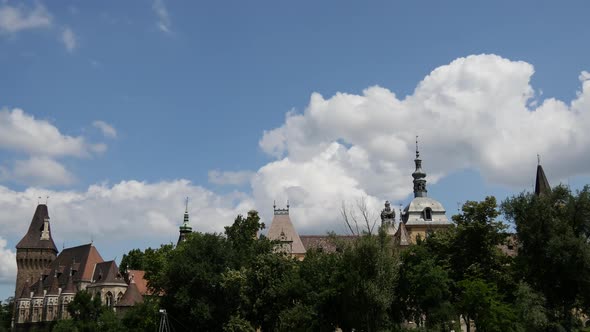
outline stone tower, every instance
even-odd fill
[[[51,234],[47,204],[39,204],[36,209],[28,230],[24,237],[20,240],[16,246],[17,274],[15,293],[15,298],[21,294],[27,282],[32,283],[39,279],[42,275],[44,271],[56,257],[58,251],[52,238]]]

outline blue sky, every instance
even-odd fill
[[[181,221],[184,196],[191,196],[191,215],[195,229],[218,232],[238,214],[256,207],[268,223],[272,201],[291,200],[296,225],[304,233],[321,233],[340,228],[338,205],[367,195],[378,213],[384,199],[406,204],[410,198],[414,135],[420,135],[425,169],[430,176],[429,195],[442,201],[451,215],[458,203],[495,194],[499,198],[531,188],[539,152],[552,185],[562,181],[577,189],[587,182],[589,114],[590,28],[588,2],[512,1],[479,2],[315,1],[277,2],[220,1],[209,3],[190,1],[0,2],[0,131],[0,189],[0,205],[6,212],[0,214],[0,252],[8,260],[29,222],[38,196],[49,196],[55,242],[73,245],[93,240],[106,259],[122,256],[127,250],[176,240],[176,227]],[[12,293],[14,268],[0,271],[0,299]],[[535,119],[528,122],[525,112],[534,113]],[[527,129],[519,130],[519,120]]]

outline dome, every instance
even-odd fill
[[[446,211],[441,203],[429,197],[415,197],[404,210],[403,216],[403,220],[406,225],[441,225],[450,224],[450,223],[446,215]]]

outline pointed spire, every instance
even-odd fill
[[[549,184],[546,176],[540,162],[540,156],[537,154],[538,165],[537,168],[535,186],[535,195],[539,196],[542,195],[546,195],[550,194],[551,190],[551,188]]]
[[[59,295],[59,285],[58,281],[57,268],[52,279],[52,282],[49,289],[48,290],[47,295]]]
[[[28,230],[24,237],[19,242],[16,246],[17,249],[48,249],[57,253],[58,251],[52,238],[47,205],[43,204],[38,204]]]
[[[426,174],[422,170],[422,160],[420,159],[420,155],[418,147],[418,136],[416,136],[416,149],[415,170],[413,174],[412,172],[414,187],[414,197],[427,197],[426,182],[426,178],[425,180]]]
[[[185,201],[185,209],[183,223],[179,228],[179,233],[180,233],[179,237],[178,242],[179,243],[186,240],[186,235],[190,233],[192,233],[192,227],[190,226],[189,217],[188,206],[189,198],[187,197]]]
[[[42,275],[39,279],[37,286],[37,288],[34,294],[34,297],[42,297],[44,296],[43,287],[43,280]]]
[[[62,294],[75,294],[76,292],[73,281],[73,272],[72,268],[70,268],[70,272],[68,276],[66,284],[63,290],[62,289]]]
[[[29,279],[27,279],[20,295],[20,298],[26,299],[30,298],[31,294],[29,282]]]

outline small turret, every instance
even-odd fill
[[[421,167],[422,167],[422,161],[420,157],[418,146],[418,136],[416,136],[416,153],[415,166],[415,170],[412,174],[414,186],[414,197],[427,197],[426,182],[426,175],[423,171]]]
[[[183,223],[179,228],[179,238],[177,244],[177,245],[184,241],[186,241],[186,236],[191,233],[192,233],[192,228],[189,223],[188,202],[189,200],[187,196],[186,201],[186,205],[184,215]]]

